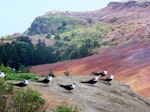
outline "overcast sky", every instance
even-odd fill
[[[36,17],[40,16],[49,11],[55,10],[62,11],[88,11],[97,10],[102,8],[106,6],[111,0],[0,0],[0,37],[3,36],[15,33],[15,32],[19,32],[22,33],[28,28]]]

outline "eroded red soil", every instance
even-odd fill
[[[50,69],[53,71],[56,76],[64,75],[65,70],[72,70],[70,75],[76,76],[83,75],[91,75],[91,72],[98,72],[102,71],[106,68],[109,69],[109,74],[113,73],[114,75],[115,73],[115,80],[123,81],[124,82],[130,85],[132,89],[141,94],[145,96],[150,98],[150,41],[143,41],[139,42],[135,41],[121,46],[119,46],[108,48],[104,48],[100,50],[99,49],[99,53],[85,58],[62,62],[58,63],[51,64],[47,64],[31,67],[31,72],[40,74],[44,75],[48,74]]]

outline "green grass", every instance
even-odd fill
[[[40,75],[36,74],[28,73],[5,73],[6,75],[6,80],[18,80],[22,81],[29,78],[29,79],[33,81],[37,80],[39,80],[35,77]]]
[[[102,23],[95,23],[95,24],[84,26],[78,27],[74,29],[67,32],[65,32],[59,35],[63,38],[65,37],[69,37],[71,41],[69,42],[73,44],[74,43],[78,44],[80,47],[81,45],[82,44],[84,40],[89,39],[100,41],[107,35],[110,30],[110,26],[106,24]]]
[[[44,109],[46,108],[43,108],[45,103],[45,100],[41,98],[39,93],[36,91],[29,88],[21,88],[16,90],[16,88],[15,90],[13,84],[6,82],[4,78],[0,78],[0,112],[45,112]]]
[[[29,88],[26,89],[22,88],[20,89],[19,90],[15,92],[14,97],[14,105],[15,109],[19,112],[38,112],[38,111],[42,104],[43,105],[45,102],[45,100],[41,98],[40,99],[40,95],[37,91],[33,90],[32,90]]]
[[[73,110],[73,108],[66,105],[61,105],[57,107],[54,111],[55,112],[78,112],[77,109],[78,108],[74,108]]]

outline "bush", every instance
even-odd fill
[[[0,68],[0,72],[1,71],[9,73],[14,73],[15,71],[15,69],[7,66],[4,66],[4,64],[1,64]]]
[[[22,88],[16,91],[13,90],[13,84],[9,83],[8,83],[3,79],[5,78],[0,78],[0,112],[44,112],[44,108],[42,108],[45,102],[45,100],[41,98],[40,97],[39,93],[35,91],[28,88]]]
[[[10,83],[5,82],[4,78],[0,78],[0,112],[5,112],[8,104],[7,105],[8,101],[8,94],[11,94],[13,90],[13,85]]]
[[[64,73],[65,76],[70,76],[70,74],[72,70],[68,70],[68,68]]]
[[[54,109],[54,112],[77,112],[77,108],[73,109],[73,108],[66,105],[61,105],[57,107],[55,111]]]
[[[26,89],[23,88],[19,90],[15,93],[14,98],[14,106],[17,112],[37,112],[38,110],[41,106],[42,105],[45,103],[45,100],[41,98],[40,97],[39,93],[35,91],[28,88]]]
[[[5,82],[5,79],[4,78],[0,78],[0,95],[5,95],[12,92],[13,88],[13,85],[10,83]]]

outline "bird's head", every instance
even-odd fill
[[[50,74],[49,76],[56,77],[54,74]]]
[[[114,75],[112,73],[110,76],[110,79],[114,79]]]
[[[73,83],[71,84],[74,89],[76,87],[76,83]]]
[[[24,82],[24,84],[28,84],[30,79],[28,77]]]

